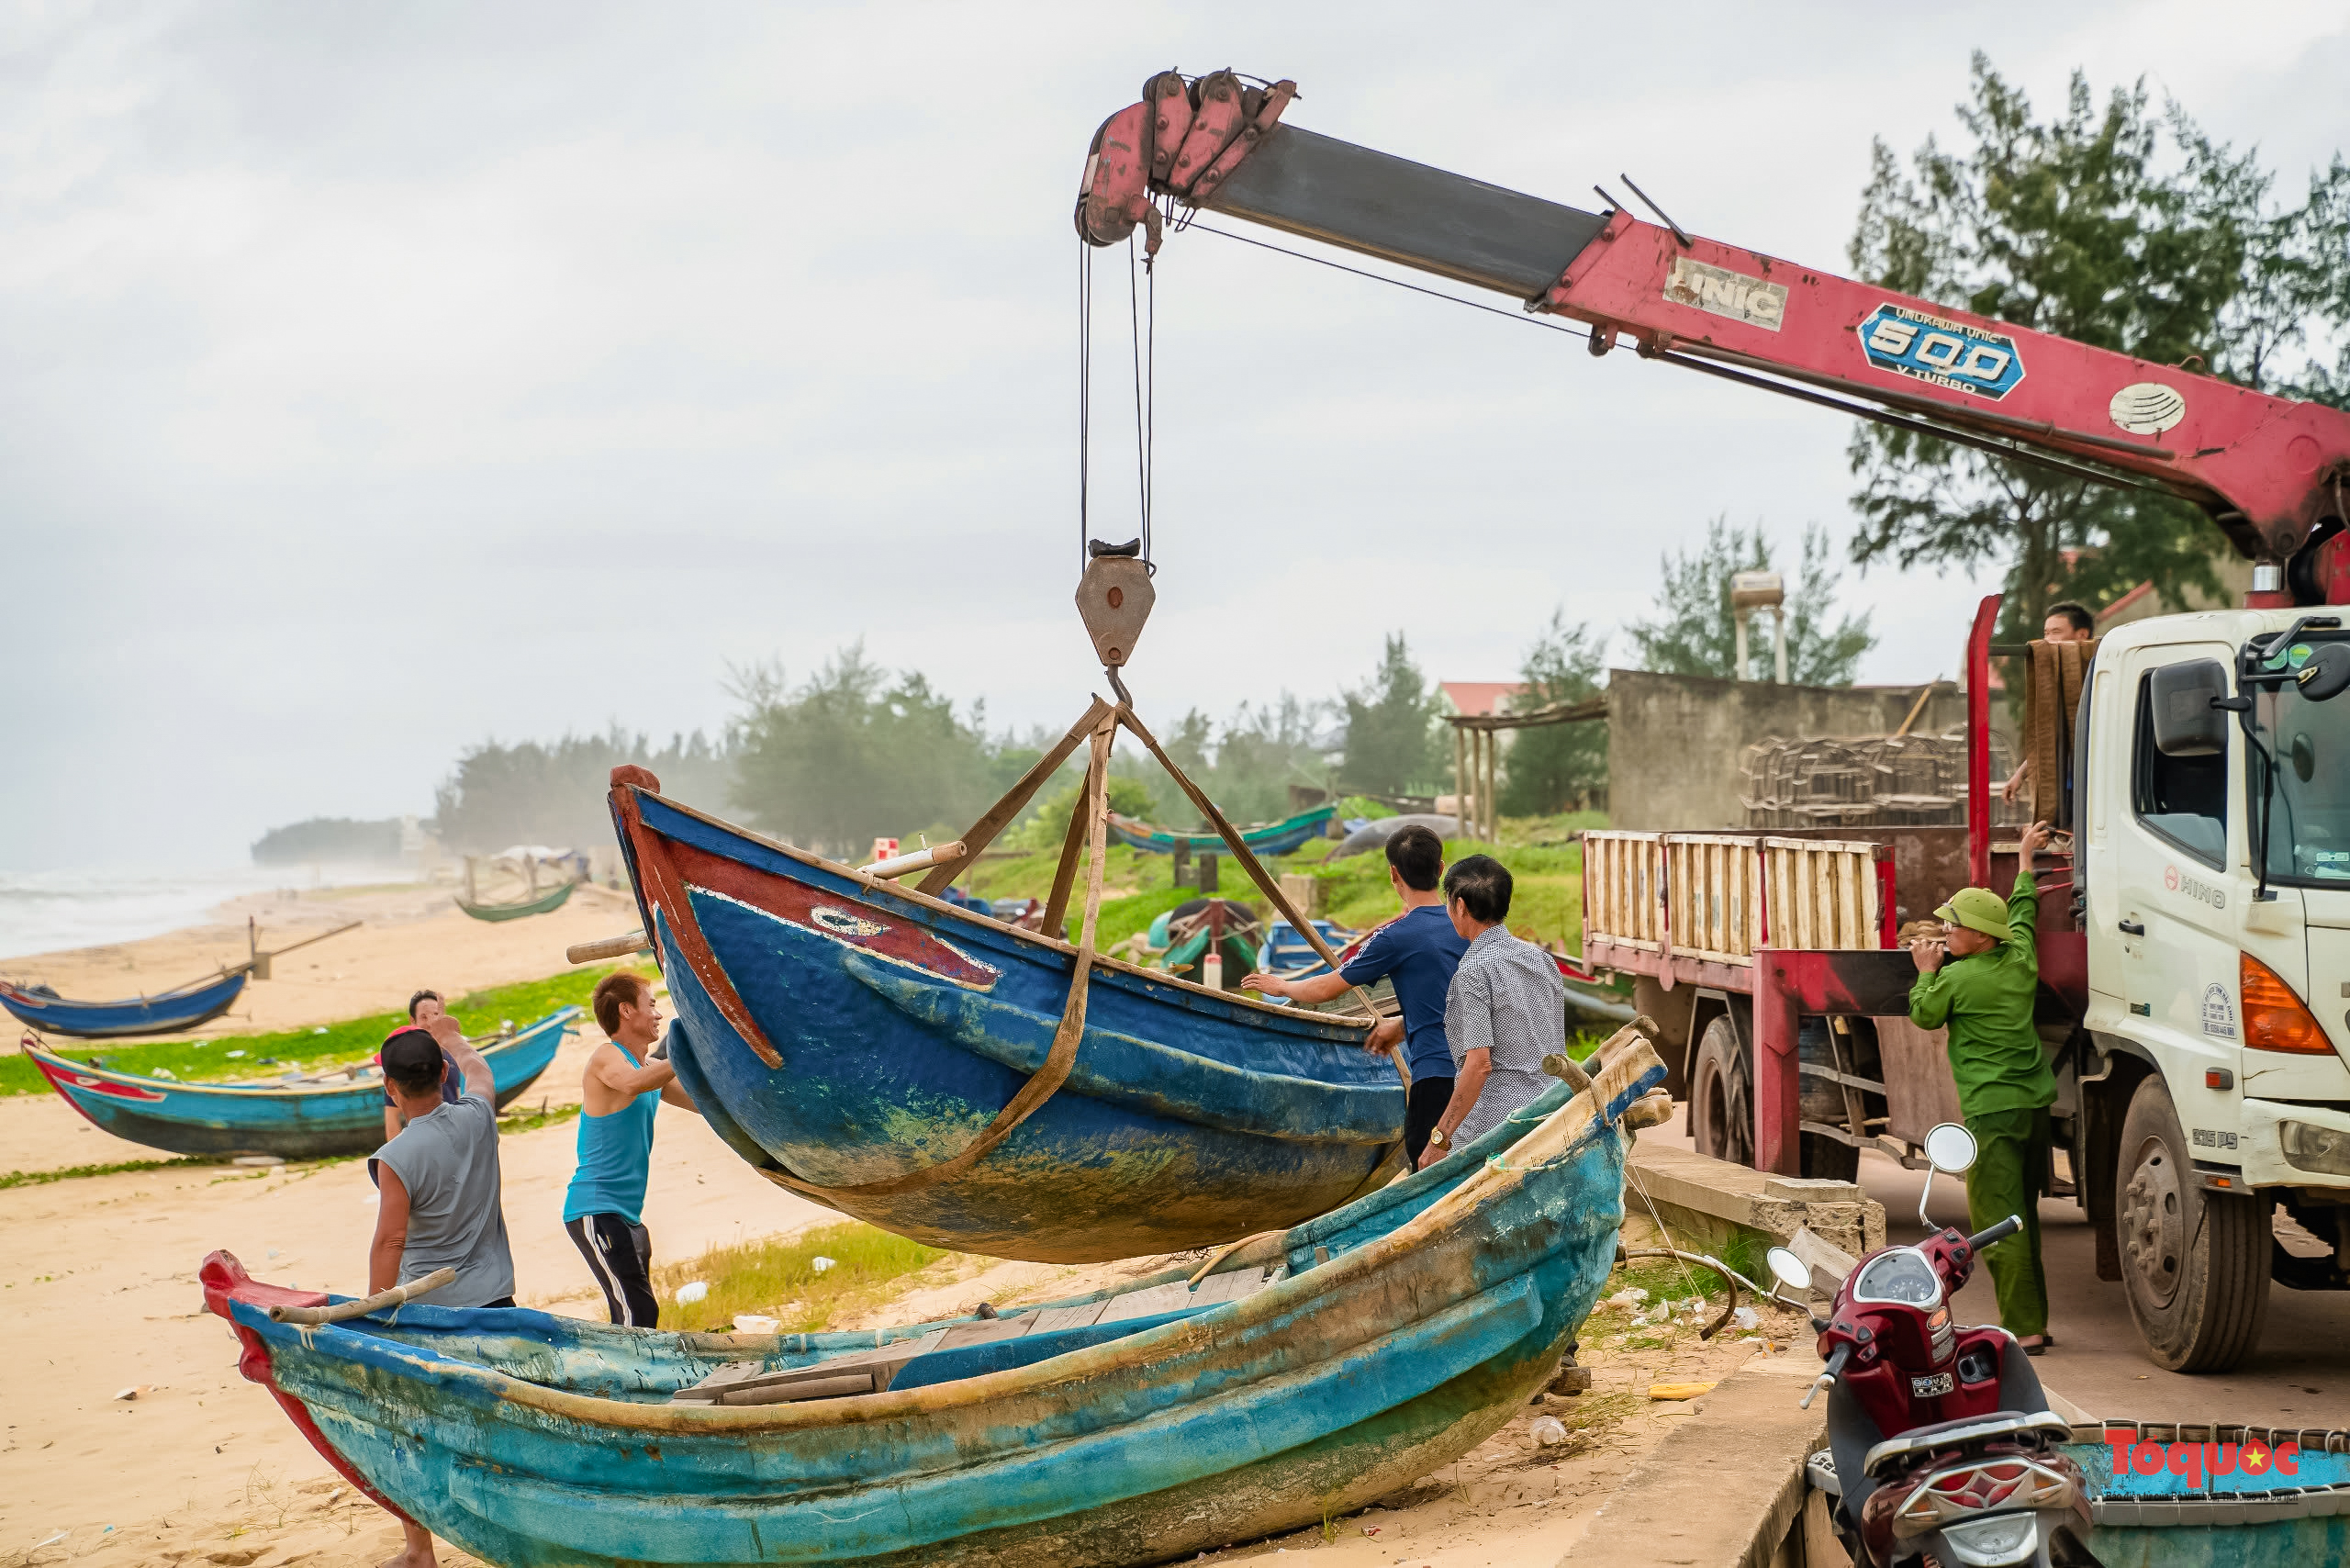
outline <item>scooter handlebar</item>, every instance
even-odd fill
[[[1966,1240],[1971,1251],[1978,1253],[1984,1249],[2020,1232],[2023,1226],[2020,1216],[2012,1215]]]
[[[1851,1356],[1852,1347],[1849,1344],[1840,1344],[1830,1354],[1823,1371],[1808,1388],[1799,1403],[1799,1407],[1807,1410],[1818,1393],[1832,1386],[1843,1371]]]

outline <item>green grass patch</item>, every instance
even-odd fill
[[[576,1119],[582,1114],[583,1106],[578,1103],[547,1108],[543,1099],[541,1110],[503,1114],[498,1119],[498,1126],[500,1136],[517,1136],[549,1126],[562,1126]]]
[[[652,1277],[665,1327],[684,1331],[732,1331],[736,1314],[755,1314],[778,1318],[780,1332],[815,1332],[828,1329],[838,1316],[878,1299],[892,1282],[957,1255],[851,1221],[781,1238],[766,1238],[721,1246],[683,1262],[656,1265]],[[708,1283],[708,1294],[697,1302],[678,1304],[676,1292],[694,1280]],[[819,1270],[819,1259],[831,1260]]]
[[[114,1174],[195,1167],[210,1167],[228,1163],[227,1157],[196,1157],[82,1165],[52,1170],[38,1171],[13,1170],[0,1174],[0,1191],[19,1187]]]
[[[113,1070],[148,1077],[160,1067],[186,1081],[229,1081],[278,1077],[285,1069],[340,1066],[371,1059],[387,1034],[406,1019],[403,1013],[388,1012],[308,1028],[212,1039],[100,1044],[61,1051],[70,1060],[98,1063]],[[618,966],[604,964],[543,979],[488,989],[457,998],[450,1009],[468,1035],[493,1033],[508,1021],[523,1025],[565,1005],[586,1006],[599,979]],[[48,1085],[28,1058],[14,1053],[0,1059],[0,1095],[43,1092]]]

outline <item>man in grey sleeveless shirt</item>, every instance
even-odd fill
[[[381,1055],[386,1084],[398,1098],[408,1125],[375,1156],[381,1186],[378,1223],[370,1256],[370,1293],[416,1279],[444,1266],[456,1269],[457,1278],[429,1297],[432,1305],[457,1308],[510,1305],[515,1282],[504,1220],[493,1079],[488,1064],[464,1039],[455,1022],[442,1014],[424,1027],[398,1031],[386,1043]],[[442,1080],[453,1070],[463,1077],[463,1092],[453,1103],[442,1099]]]

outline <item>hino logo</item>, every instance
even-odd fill
[[[2224,889],[2206,881],[2189,873],[2183,873],[2175,866],[2166,866],[2164,879],[2165,888],[2208,905],[2216,911],[2226,908],[2226,894]]]

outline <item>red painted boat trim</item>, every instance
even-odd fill
[[[416,1522],[375,1488],[356,1470],[323,1434],[304,1403],[277,1385],[267,1344],[254,1330],[234,1319],[229,1303],[236,1301],[264,1310],[274,1305],[314,1306],[326,1305],[328,1298],[323,1293],[295,1291],[253,1281],[235,1255],[218,1249],[206,1258],[198,1272],[207,1307],[229,1322],[242,1346],[238,1367],[244,1378],[267,1387],[296,1427],[330,1465],[365,1496],[405,1522]]]
[[[987,991],[1001,978],[1001,971],[971,958],[923,929],[874,906],[682,843],[666,845],[672,866],[686,887],[722,896],[850,946],[915,968],[970,989]]]
[[[693,916],[671,857],[672,843],[643,826],[635,785],[617,782],[611,791],[614,812],[627,836],[634,860],[641,896],[661,913],[677,950],[720,1013],[758,1058],[771,1069],[781,1069],[783,1060],[753,1016],[715,957]]]

